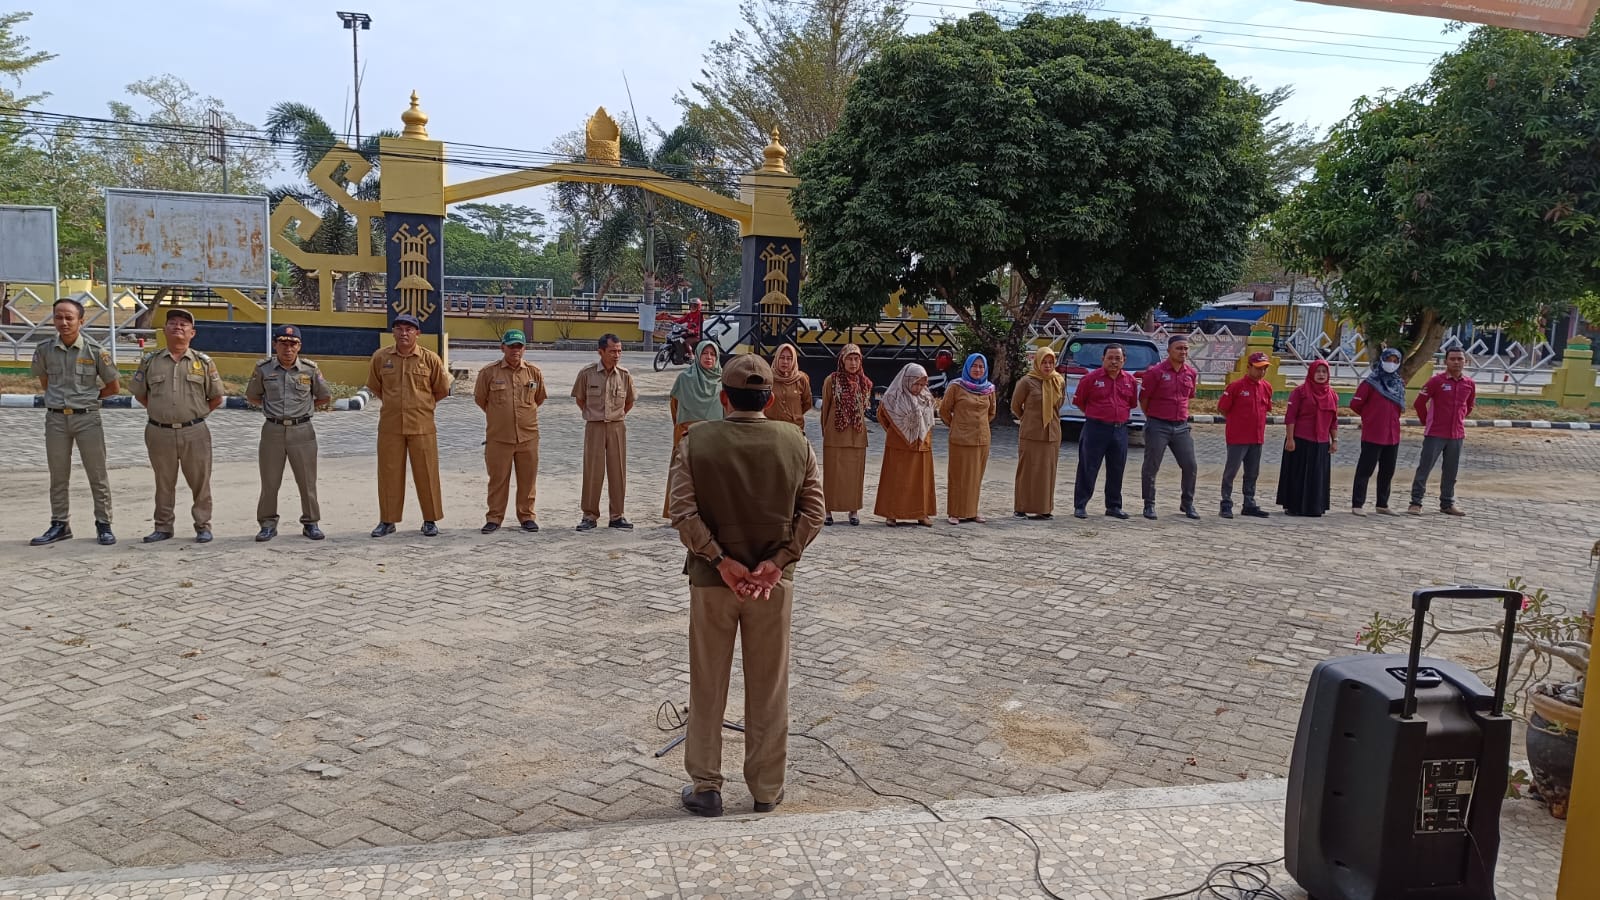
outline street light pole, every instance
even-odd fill
[[[352,31],[352,47],[354,99],[354,146],[359,150],[361,138],[360,109],[360,80],[358,31],[370,30],[372,20],[370,15],[364,13],[339,11],[337,15],[343,24],[344,29]]]

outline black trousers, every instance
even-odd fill
[[[1105,492],[1105,507],[1107,511],[1117,511],[1122,509],[1122,484],[1128,452],[1128,424],[1114,424],[1086,418],[1080,434],[1074,496],[1074,509],[1084,509],[1091,498],[1103,463],[1106,469]]]
[[[1376,468],[1377,474],[1376,507],[1388,509],[1392,479],[1396,466],[1398,444],[1384,445],[1363,441],[1353,484],[1352,509],[1361,509],[1365,504],[1369,480]]]

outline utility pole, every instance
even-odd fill
[[[372,20],[370,15],[364,13],[339,11],[337,15],[343,24],[344,29],[352,31],[353,74],[354,94],[354,148],[359,149],[361,138],[360,109],[360,79],[358,35],[360,31],[370,30]]]
[[[218,163],[221,168],[222,193],[227,194],[229,190],[228,183],[227,150],[226,132],[220,112],[214,109],[209,111],[206,128],[207,136],[207,158],[212,161]]]

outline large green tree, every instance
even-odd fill
[[[199,135],[214,111],[220,115],[225,131],[233,135],[227,153],[228,191],[235,194],[259,194],[264,188],[264,177],[276,166],[271,148],[254,137],[254,126],[229,113],[221,100],[203,95],[174,75],[160,75],[127,85],[128,100],[108,103],[113,124],[95,130],[91,143],[109,171],[109,186],[172,191],[221,192],[223,180],[221,166],[209,159],[206,143]]]
[[[52,58],[53,54],[30,49],[27,37],[18,31],[17,27],[32,18],[29,12],[0,13],[0,125],[0,202],[14,202],[27,200],[28,179],[19,176],[26,152],[24,140],[28,129],[19,113],[45,95],[23,95],[11,90],[6,81],[21,89],[23,75]]]
[[[1157,307],[1181,315],[1230,287],[1245,253],[1248,226],[1271,200],[1258,94],[1223,74],[1213,63],[1139,28],[1077,16],[1026,16],[1013,29],[978,14],[891,45],[860,73],[838,129],[798,159],[794,209],[807,235],[809,273],[802,289],[806,309],[841,326],[875,321],[889,293],[903,287],[912,303],[931,296],[945,301],[991,350],[1014,346],[1054,291],[1098,301],[1107,309],[1137,319]],[[1003,332],[981,310],[1001,297],[997,271],[1020,278],[1024,291]],[[1014,378],[1002,352],[994,368],[1003,383]]]
[[[1600,285],[1600,37],[1572,39],[1483,27],[1438,62],[1425,82],[1397,94],[1358,102],[1352,114],[1335,128],[1314,174],[1273,222],[1299,264],[1332,277],[1341,308],[1371,339],[1403,348],[1403,373],[1408,377],[1434,356],[1449,325],[1464,323],[1505,326],[1529,335],[1543,311],[1560,308]]]

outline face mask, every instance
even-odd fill
[[[1382,371],[1392,374],[1398,371],[1400,364],[1396,362],[1384,361],[1380,363]]]

